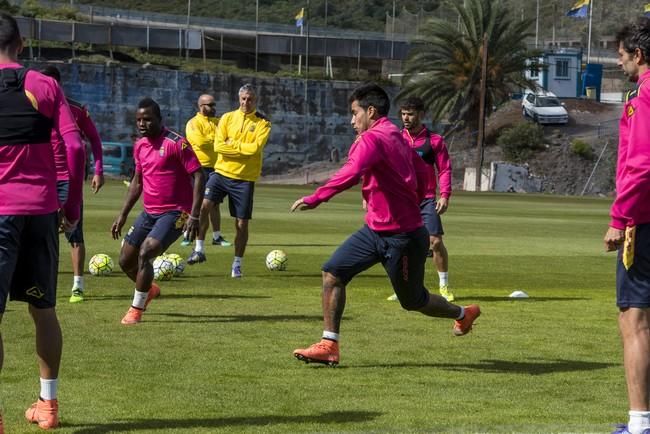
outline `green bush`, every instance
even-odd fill
[[[570,145],[571,151],[582,158],[590,160],[594,158],[594,153],[592,148],[590,144],[582,140],[578,139],[573,139]]]
[[[511,161],[518,162],[522,162],[530,158],[533,152],[542,149],[544,140],[543,130],[541,126],[533,123],[523,122],[511,128],[504,129],[499,136],[497,140],[497,145],[501,147],[506,158]]]

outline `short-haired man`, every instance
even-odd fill
[[[206,181],[214,171],[214,167],[217,159],[217,154],[214,149],[214,144],[217,126],[220,119],[216,116],[216,104],[215,99],[212,95],[206,94],[202,94],[198,100],[198,113],[186,123],[186,137],[192,146],[202,166],[202,168]],[[209,215],[213,230],[212,244],[222,246],[231,246],[231,243],[225,240],[220,231],[220,219],[221,219],[219,206],[214,206]],[[181,244],[184,245],[190,245],[189,238],[186,236]]]
[[[97,193],[104,183],[102,145],[100,137],[87,109],[84,105],[70,98],[66,98],[77,125],[83,136],[90,144],[94,162],[94,172],[91,182],[93,193]],[[85,256],[86,252],[83,234],[83,204],[79,221],[75,229],[71,232],[63,232],[71,247],[71,258],[73,273],[72,293],[69,302],[74,303],[84,302],[84,281],[83,277],[85,264]],[[67,187],[68,178],[67,165],[65,159],[57,158],[55,152],[55,161],[57,168],[57,175],[60,192],[59,197],[60,202],[67,194]],[[49,65],[41,71],[44,75],[54,78],[60,85],[61,80],[60,72],[56,66]],[[65,147],[65,143],[59,134],[53,129],[52,134],[52,142],[55,147]]]
[[[367,205],[366,224],[342,244],[323,267],[323,281],[322,302],[324,321],[324,329],[321,341],[305,349],[294,350],[294,356],[302,361],[336,365],[339,361],[339,330],[346,299],[346,286],[354,276],[378,263],[384,266],[403,309],[418,311],[428,316],[456,319],[452,332],[458,336],[467,334],[480,313],[478,305],[470,305],[464,308],[450,303],[441,296],[429,293],[423,283],[425,265],[429,242],[427,230],[423,226],[419,205],[425,194],[426,182],[426,169],[420,157],[406,143],[399,130],[387,117],[390,106],[388,95],[380,86],[369,84],[356,88],[349,99],[352,116],[351,123],[358,135],[350,149],[347,162],[325,185],[317,189],[314,194],[298,199],[291,207],[291,211],[311,209],[361,181],[363,198]]]
[[[215,173],[210,176],[205,189],[205,196],[201,209],[201,225],[195,249],[186,262],[190,265],[206,261],[203,243],[209,225],[208,216],[212,208],[221,203],[226,195],[229,199],[229,214],[236,219],[235,255],[231,268],[231,278],[242,278],[241,265],[248,239],[248,221],[252,218],[254,186],[261,173],[264,147],[270,134],[271,124],[267,117],[256,110],[257,95],[254,88],[248,83],[239,88],[239,108],[223,115],[218,124],[215,140],[215,150],[218,154],[215,166]]]
[[[618,322],[623,345],[624,364],[629,405],[629,418],[627,426],[621,425],[616,433],[640,434],[650,432],[650,265],[650,36],[650,19],[643,17],[634,25],[624,27],[616,36],[618,43],[618,64],[629,80],[636,83],[636,89],[628,93],[619,125],[619,139],[616,178],[616,197],[610,211],[611,219],[604,240],[606,251],[618,251],[616,278],[616,297],[619,310]]]
[[[425,227],[429,233],[429,237],[433,260],[439,276],[439,290],[441,295],[450,302],[454,302],[455,298],[448,285],[448,253],[442,238],[444,233],[440,216],[447,210],[451,193],[451,164],[449,154],[444,139],[440,135],[430,132],[423,123],[425,112],[424,103],[420,97],[409,97],[400,104],[400,115],[403,126],[402,134],[412,148],[416,150],[428,167],[427,176],[427,186],[424,200],[420,205],[421,213]],[[436,200],[438,185],[440,190],[440,197]],[[396,299],[395,294],[388,299]]]
[[[7,298],[26,302],[35,325],[35,338],[41,384],[39,398],[25,413],[26,419],[44,429],[56,428],[59,424],[57,392],[62,346],[62,335],[55,309],[59,246],[58,230],[59,226],[56,167],[54,163],[54,152],[65,152],[69,170],[69,193],[63,209],[63,230],[73,230],[79,218],[83,178],[84,152],[77,126],[61,88],[55,80],[36,71],[23,68],[17,61],[23,45],[17,22],[12,16],[0,11],[0,271],[0,323],[6,307]],[[51,143],[51,129],[57,130],[67,146],[62,150],[55,150]],[[0,339],[0,369],[3,361],[3,347]],[[0,432],[5,431],[0,414]]]
[[[114,239],[119,239],[129,213],[142,193],[144,209],[128,232],[124,239],[119,262],[122,269],[135,284],[133,303],[120,323],[126,325],[138,324],[141,320],[143,312],[151,300],[160,294],[160,288],[154,283],[152,262],[182,235],[184,229],[188,231],[192,240],[198,231],[198,221],[204,185],[204,176],[199,162],[193,150],[185,138],[163,126],[159,105],[152,98],[144,98],[139,102],[136,117],[137,128],[142,137],[134,146],[135,171],[122,209],[112,226],[111,231]]]

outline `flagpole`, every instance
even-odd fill
[[[298,75],[301,75],[302,63],[302,54],[299,54],[298,71]],[[304,20],[304,14],[303,16],[303,23],[301,23],[300,30],[300,36],[303,36]]]
[[[588,33],[588,37],[587,58],[587,64],[591,63],[590,62],[591,50],[592,23],[593,9],[593,6],[594,0],[589,1],[589,14]]]

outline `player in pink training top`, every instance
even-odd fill
[[[80,205],[83,176],[82,172],[84,153],[78,129],[62,91],[56,81],[33,70],[28,70],[16,62],[23,45],[16,19],[0,11],[0,323],[6,307],[7,298],[27,302],[36,328],[36,345],[41,385],[39,399],[25,413],[26,419],[45,429],[53,428],[59,425],[57,392],[62,346],[61,330],[55,310],[58,267],[58,216],[57,181],[53,147],[50,141],[52,128],[56,130],[65,140],[70,185],[68,199],[63,209],[63,228],[72,231],[80,215]],[[3,347],[0,339],[0,368],[3,360]],[[4,429],[0,417],[0,433]]]
[[[616,177],[616,196],[610,211],[611,220],[604,241],[606,251],[618,251],[616,275],[616,303],[619,310],[618,323],[623,345],[623,355],[629,405],[628,424],[620,426],[615,432],[621,434],[638,434],[650,432],[650,19],[644,16],[634,25],[625,26],[616,36],[618,44],[618,65],[631,82],[636,83],[636,89],[628,93],[619,124],[619,138]]]
[[[199,216],[205,180],[198,158],[185,138],[163,126],[160,108],[152,98],[144,98],[139,102],[136,117],[137,130],[143,137],[135,143],[134,150],[135,171],[122,209],[112,226],[111,231],[114,239],[119,239],[129,213],[142,193],[144,209],[128,232],[124,239],[119,261],[121,267],[136,286],[132,304],[121,322],[127,326],[141,321],[142,314],[151,300],[160,294],[160,289],[153,281],[152,261],[160,255],[187,230],[193,240],[199,229]]]
[[[92,193],[97,193],[104,183],[102,145],[98,132],[85,106],[74,100],[67,98],[71,111],[82,134],[90,144],[95,166],[91,183]],[[71,247],[71,258],[73,273],[73,281],[72,292],[69,302],[74,303],[84,302],[84,283],[83,276],[86,251],[83,234],[83,204],[81,215],[75,230],[64,233]],[[59,191],[59,200],[64,204],[67,193],[67,185],[68,181],[65,160],[57,159],[55,154],[55,161],[57,165],[57,172]],[[54,65],[49,65],[41,70],[43,74],[53,78],[59,83],[61,82],[60,71]],[[52,131],[52,141],[55,147],[65,147],[65,143],[57,132]]]
[[[425,194],[426,182],[426,168],[420,157],[406,143],[399,130],[387,117],[390,106],[388,95],[381,87],[369,83],[355,89],[349,99],[352,116],[351,123],[358,135],[350,149],[347,162],[325,185],[317,189],[314,194],[298,199],[291,207],[291,211],[311,209],[362,181],[362,196],[367,205],[366,224],[342,244],[323,267],[323,287],[322,298],[324,329],[321,341],[307,348],[294,350],[294,356],[302,361],[336,365],[339,361],[339,328],[345,304],[346,286],[355,275],[378,263],[384,266],[401,306],[407,310],[414,310],[430,316],[456,319],[452,332],[458,336],[468,333],[480,312],[478,305],[470,305],[464,308],[450,303],[441,296],[429,293],[423,283],[425,265],[429,243],[428,231],[424,228],[419,206]]]

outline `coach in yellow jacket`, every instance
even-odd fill
[[[190,143],[201,164],[206,181],[214,171],[214,167],[217,159],[217,154],[214,147],[216,132],[219,119],[216,115],[216,104],[215,99],[212,95],[204,94],[198,98],[198,113],[186,123],[186,138]],[[220,229],[220,213],[219,206],[215,206],[209,214],[213,229],[212,245],[230,246],[231,244],[223,238]],[[186,235],[181,244],[184,245],[190,245],[190,241]],[[203,240],[196,240],[202,245],[197,247],[197,250],[203,251]]]
[[[235,256],[232,264],[231,275],[234,279],[242,277],[241,265],[248,239],[248,221],[252,218],[254,185],[261,173],[264,147],[270,134],[271,124],[267,117],[256,110],[256,91],[250,84],[246,84],[239,89],[239,108],[223,115],[218,124],[215,137],[214,146],[217,156],[215,172],[207,182],[200,216],[201,222],[198,240],[204,240],[208,227],[208,215],[211,209],[222,202],[226,195],[229,199],[229,208],[231,216],[236,218]],[[206,261],[205,252],[195,249],[187,261],[189,265]]]

